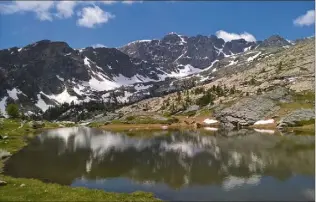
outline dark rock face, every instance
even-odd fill
[[[92,90],[89,86],[85,87],[83,95],[79,95],[73,89],[80,84],[86,86],[86,84],[92,77],[101,81],[105,79],[112,81],[113,77],[121,77],[128,79],[134,76],[138,76],[140,82],[142,78],[154,80],[160,80],[159,74],[163,74],[156,64],[152,64],[137,58],[132,58],[118,50],[113,48],[88,48],[81,50],[75,50],[68,46],[68,44],[63,42],[52,42],[48,40],[43,40],[20,49],[15,48],[0,50],[0,82],[1,86],[0,93],[0,100],[5,97],[12,101],[24,105],[24,108],[29,108],[26,106],[34,106],[39,99],[39,97],[44,100],[47,105],[54,105],[64,102],[64,100],[52,100],[45,95],[57,95],[62,93],[66,90],[69,96],[76,96],[80,99],[86,99],[87,95],[91,98],[101,99],[99,93]],[[8,91],[16,89],[20,92],[17,95],[18,99],[11,99]],[[33,111],[34,109],[23,109]]]
[[[277,106],[277,102],[285,98],[289,93],[287,89],[281,87],[261,95],[253,96],[248,98],[244,98],[240,100],[236,103],[231,106],[221,110],[216,111],[214,115],[220,121],[223,126],[232,128],[252,125],[257,121],[261,120],[267,117],[280,108]]]
[[[189,64],[193,67],[203,69],[209,67],[213,61],[222,59],[225,55],[229,55],[244,52],[245,48],[253,49],[257,43],[253,42],[248,42],[242,39],[225,43],[225,41],[213,35],[207,36],[198,35],[193,37],[188,37],[172,33],[167,35],[160,40],[142,41],[136,41],[120,48],[121,51],[132,57],[150,61],[158,64],[164,67],[164,71],[168,72],[173,71],[180,65],[184,66]]]

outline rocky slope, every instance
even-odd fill
[[[242,54],[238,54],[222,59],[215,65],[213,70],[201,72],[190,77],[191,80],[194,76],[197,82],[203,83],[199,87],[195,87],[188,92],[182,92],[179,100],[179,94],[173,93],[166,96],[144,100],[136,104],[122,108],[117,111],[125,114],[143,110],[150,112],[164,113],[170,112],[171,108],[178,113],[183,113],[195,105],[196,101],[205,95],[204,92],[195,93],[197,88],[203,87],[205,91],[212,89],[217,86],[228,89],[235,88],[236,93],[221,95],[215,95],[214,91],[210,91],[214,95],[213,104],[209,104],[194,110],[197,116],[201,112],[208,111],[207,116],[212,116],[220,121],[223,125],[235,127],[239,124],[248,126],[253,124],[257,121],[273,117],[279,120],[290,115],[294,110],[307,109],[314,111],[315,85],[315,74],[314,37],[300,41],[296,45],[283,48],[270,47],[266,48],[258,48]],[[312,122],[313,118],[309,116],[307,121]],[[186,97],[189,97],[189,102],[186,101]],[[186,107],[182,104],[187,103]],[[184,80],[189,78],[181,78]]]
[[[86,48],[77,50],[72,48],[65,42],[56,42],[45,40],[20,48],[15,47],[8,49],[0,50],[0,110],[5,114],[5,105],[13,102],[19,104],[22,111],[28,114],[41,113],[50,107],[64,103],[98,101],[111,102],[114,95],[119,103],[132,103],[151,97],[159,97],[172,92],[184,90],[200,84],[208,83],[213,79],[228,74],[241,71],[255,61],[268,56],[275,51],[277,52],[285,47],[292,46],[289,42],[278,36],[273,36],[262,42],[248,42],[244,40],[235,40],[228,42],[214,36],[207,37],[199,35],[191,37],[171,33],[159,40],[149,40],[132,42],[118,49],[112,48]]]

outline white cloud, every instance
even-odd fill
[[[216,32],[216,36],[219,38],[221,38],[225,41],[227,42],[228,41],[240,39],[245,39],[247,41],[256,41],[256,39],[252,34],[245,32],[240,34],[234,33],[229,33],[223,30],[220,30]]]
[[[99,1],[99,2],[107,5],[111,5],[115,3],[117,3],[117,1]]]
[[[107,47],[105,45],[101,44],[95,44],[91,46],[94,48],[100,48]]]
[[[78,12],[78,16],[81,17],[77,20],[77,24],[80,26],[90,28],[94,28],[96,25],[106,23],[111,19],[113,19],[115,16],[112,14],[108,12],[103,11],[100,7],[96,6],[94,7],[87,7],[83,8],[81,12]]]
[[[142,1],[134,0],[123,0],[122,3],[125,4],[129,4],[138,3],[142,3]]]
[[[61,18],[68,18],[72,16],[74,12],[74,9],[76,5],[79,2],[73,1],[59,1],[56,6],[57,12],[57,16]]]
[[[315,10],[310,10],[305,13],[305,14],[298,17],[293,21],[294,25],[299,26],[309,26],[314,24],[315,22]]]
[[[52,21],[52,15],[50,12],[50,8],[51,10],[54,6],[55,2],[51,1],[15,1],[9,4],[1,4],[0,7],[0,13],[7,14],[21,13],[28,12],[33,12],[35,13],[37,18],[42,21],[49,20],[47,21]]]
[[[143,2],[141,1],[126,1],[122,0],[120,1],[13,1],[0,4],[0,14],[14,14],[19,13],[19,14],[28,12],[31,13],[35,13],[37,19],[44,21],[51,21],[57,18],[59,19],[63,19],[72,17],[75,12],[76,7],[79,5],[84,6],[91,5],[95,6],[100,5],[111,5],[120,2],[124,4],[129,4]],[[104,14],[108,16],[106,19],[110,18],[114,15],[110,15],[106,13]]]

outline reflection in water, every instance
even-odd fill
[[[219,135],[208,136],[199,132],[186,132],[172,131],[150,132],[131,136],[121,133],[108,132],[82,127],[77,128],[63,128],[55,130],[46,131],[35,139],[26,147],[9,159],[4,168],[6,174],[18,177],[38,178],[44,181],[53,182],[68,185],[102,189],[109,191],[126,192],[141,190],[154,192],[159,198],[171,200],[297,200],[311,199],[311,194],[314,190],[314,136],[287,136],[261,135],[255,132],[245,136],[226,137]]]

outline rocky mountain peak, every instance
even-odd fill
[[[273,35],[263,41],[260,45],[260,47],[281,47],[291,45],[291,43],[287,41],[287,40],[282,37],[278,35]]]

